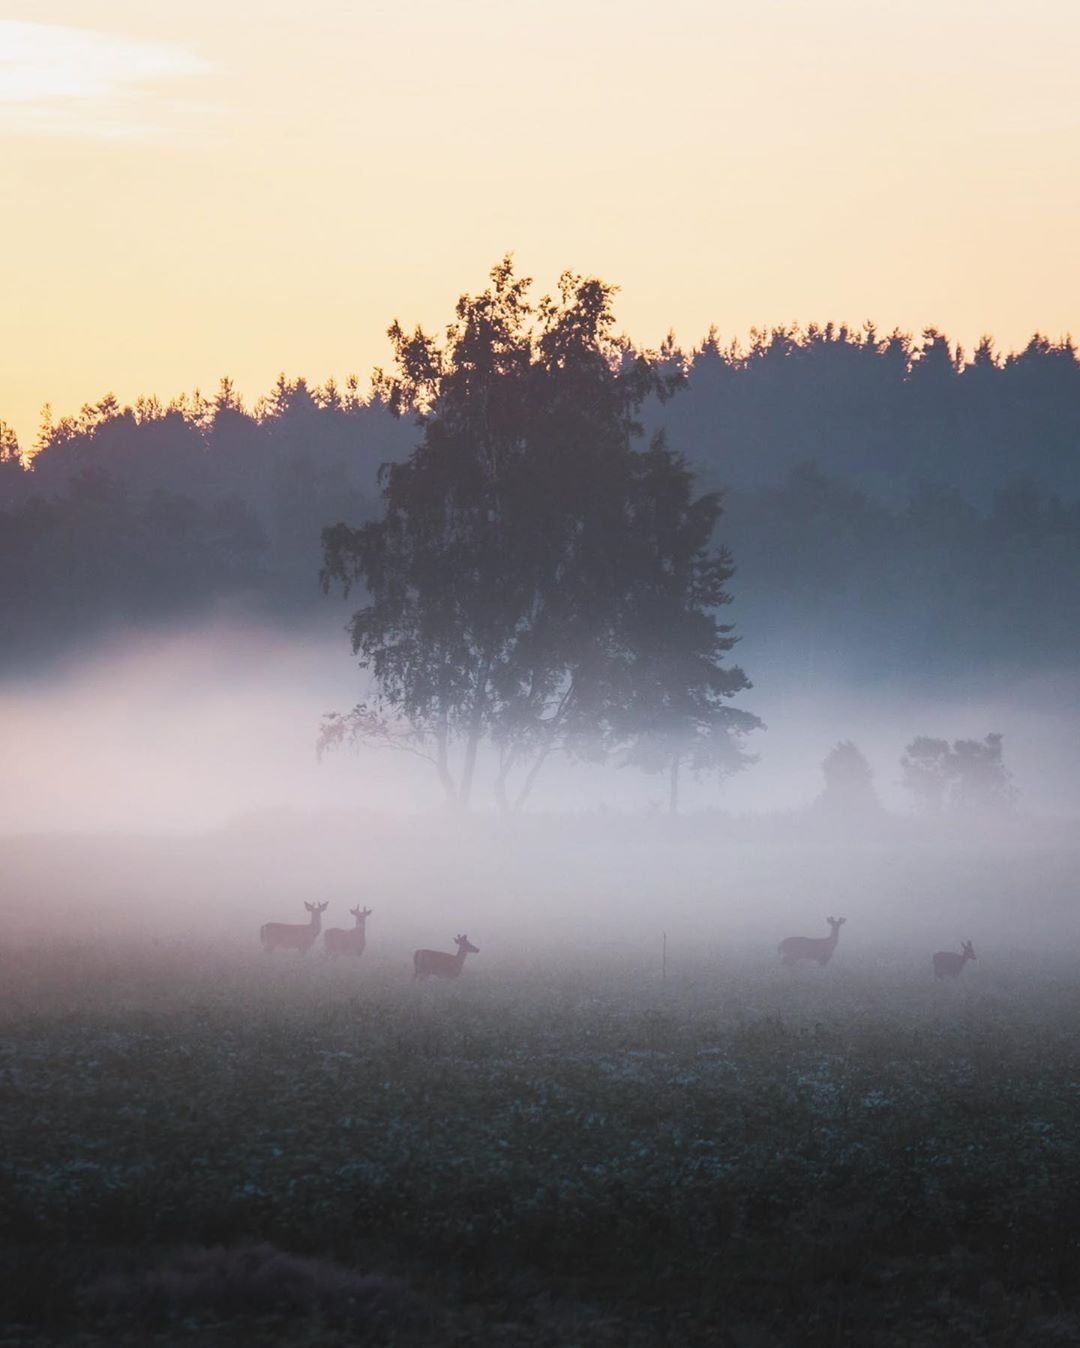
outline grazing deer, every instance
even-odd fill
[[[298,924],[266,923],[260,928],[260,940],[266,953],[271,953],[277,949],[297,949],[304,955],[317,938],[321,928],[321,914],[328,907],[328,903],[314,904],[305,902],[305,907],[311,915],[310,922],[305,925]]]
[[[840,926],[847,920],[843,917],[837,918],[830,917],[826,919],[831,929],[831,933],[828,937],[818,938],[794,937],[787,938],[780,943],[778,949],[784,964],[790,967],[802,960],[816,960],[822,967],[828,963],[837,945]]]
[[[366,920],[373,910],[358,907],[349,910],[356,920],[353,930],[339,929],[328,929],[323,936],[326,956],[341,954],[362,955],[366,946]]]
[[[479,949],[471,943],[466,935],[459,935],[454,938],[458,948],[456,955],[432,950],[417,950],[413,956],[414,979],[422,979],[432,976],[455,978],[460,975],[467,953],[479,953]]]
[[[964,941],[960,953],[948,951],[937,952],[933,956],[933,968],[936,976],[958,976],[967,960],[975,961],[976,957],[971,941]]]

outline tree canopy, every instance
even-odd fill
[[[937,819],[947,812],[970,816],[1000,815],[1010,813],[1016,805],[1016,792],[1011,775],[1004,763],[1003,735],[991,732],[982,740],[948,740],[918,736],[907,745],[901,762],[902,784],[910,792],[919,814]]]
[[[503,809],[522,804],[552,751],[601,760],[618,750],[647,766],[654,750],[701,765],[721,760],[719,747],[758,725],[757,719],[725,703],[750,685],[740,668],[722,664],[735,639],[717,616],[733,569],[727,552],[712,543],[722,503],[716,493],[694,497],[692,472],[659,433],[641,450],[638,414],[647,397],[666,400],[683,380],[664,355],[636,352],[614,335],[611,287],[596,279],[564,273],[557,293],[535,303],[507,257],[494,269],[486,292],[461,298],[444,342],[391,327],[397,371],[377,374],[376,389],[392,409],[418,413],[423,439],[409,458],[384,470],[382,515],[358,527],[340,522],[324,530],[324,585],[366,586],[367,602],[351,619],[352,648],[374,679],[375,699],[324,721],[321,746],[366,741],[399,747],[431,761],[450,802],[468,805],[483,744],[495,751],[495,794]],[[724,761],[737,766],[739,753],[731,746]]]

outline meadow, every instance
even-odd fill
[[[359,1343],[887,1345],[1075,1343],[1080,1322],[1080,990],[1067,960],[990,970],[976,963],[947,984],[901,956],[868,964],[785,971],[766,959],[684,956],[665,979],[632,956],[483,968],[483,951],[458,982],[415,985],[377,954],[347,965],[169,943],[126,949],[50,944],[6,956],[0,1005],[0,1231],[8,1325],[0,1342]]]

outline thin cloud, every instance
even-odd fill
[[[156,139],[175,131],[185,111],[195,111],[163,93],[163,86],[209,73],[210,66],[193,52],[171,44],[61,25],[0,20],[0,130],[12,134],[48,134],[110,139]]]

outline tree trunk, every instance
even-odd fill
[[[512,743],[509,747],[504,743],[499,746],[499,765],[494,784],[494,793],[497,806],[501,814],[505,815],[513,812],[507,789],[507,783],[518,754],[517,745]]]
[[[492,659],[491,655],[485,655],[477,674],[475,690],[469,724],[469,731],[461,780],[460,795],[460,802],[463,809],[467,809],[471,795],[479,744],[483,734],[485,712],[487,708],[486,690],[491,669]]]
[[[465,757],[459,795],[459,802],[462,809],[468,810],[474,778],[476,761],[481,734],[479,729],[473,728],[470,732],[465,751]]]
[[[448,734],[448,729],[445,716],[443,716],[436,734],[436,767],[440,782],[446,794],[446,804],[448,809],[455,808],[459,802],[458,791],[449,767]]]
[[[530,769],[518,793],[513,806],[515,812],[521,809],[531,791],[540,770],[550,752],[550,743],[540,751]]]

